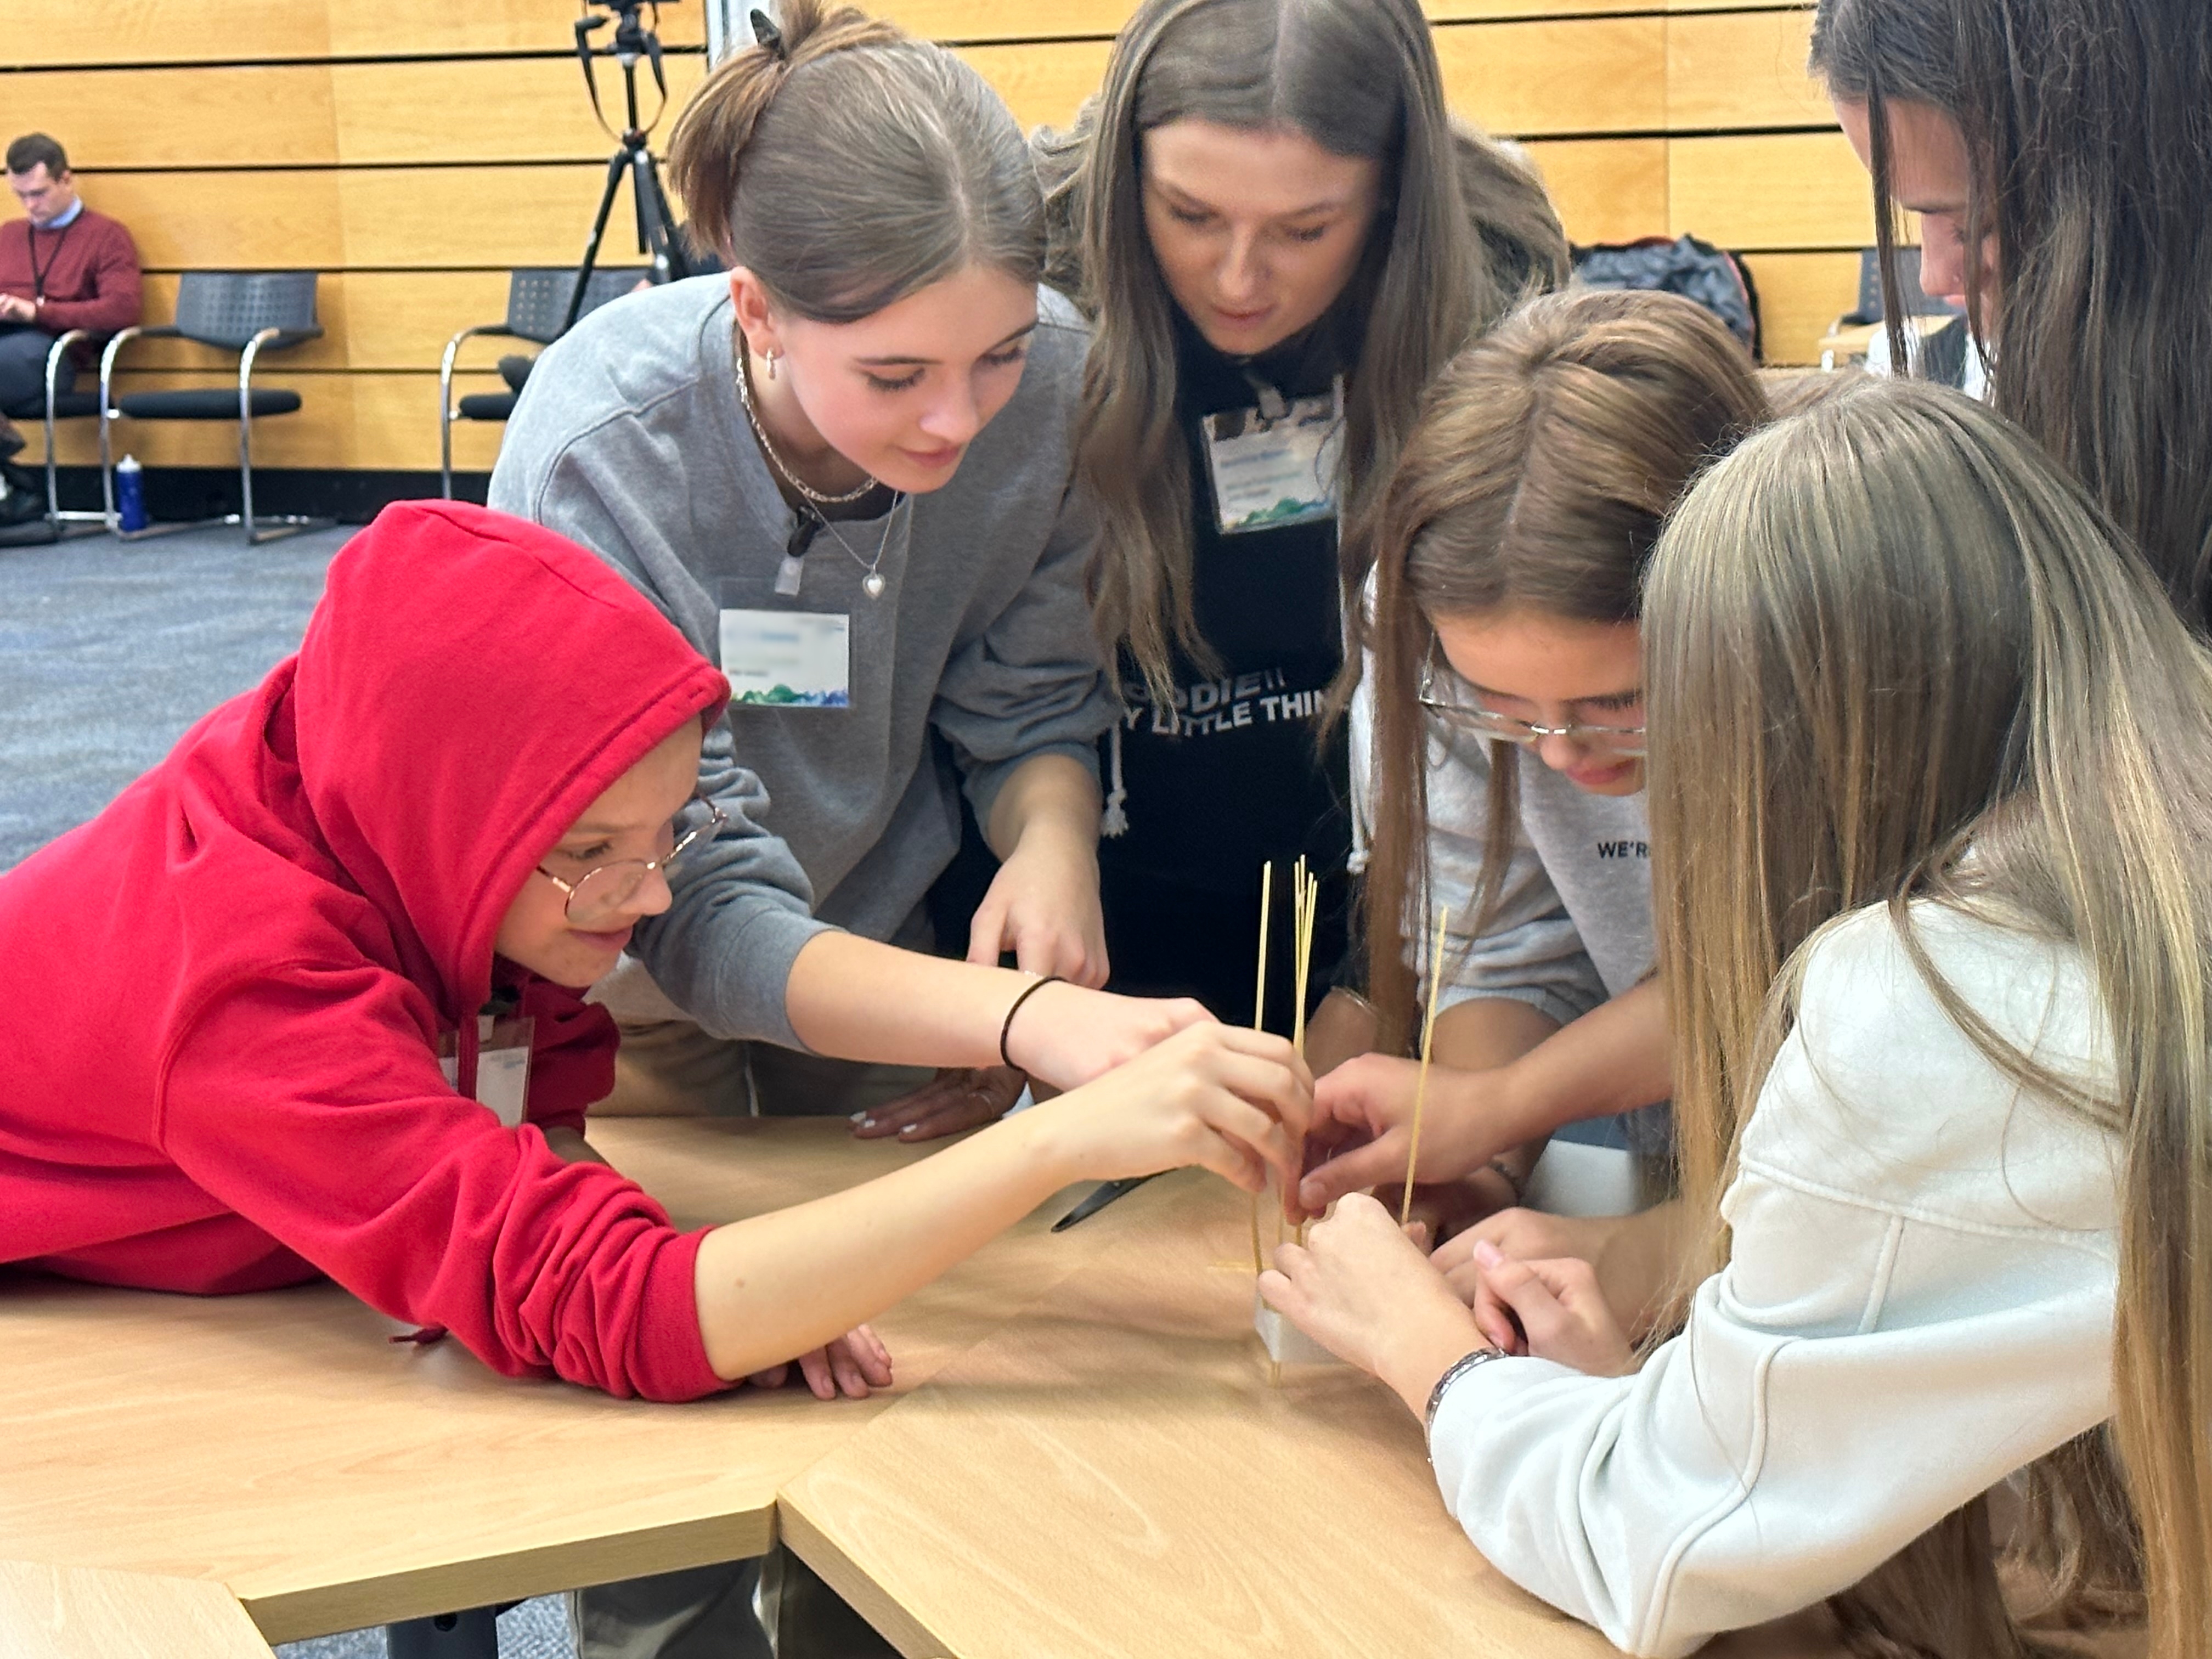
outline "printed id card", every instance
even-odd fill
[[[731,684],[734,705],[844,709],[850,706],[849,617],[846,614],[727,608],[720,611],[720,665]]]
[[[528,1017],[498,1017],[487,1013],[478,1015],[478,1048],[475,1099],[492,1109],[504,1127],[519,1127],[525,1120],[535,1019]],[[459,1088],[458,1033],[446,1033],[441,1037],[439,1049],[441,1067],[449,1085]]]
[[[1206,416],[1202,427],[1218,529],[1224,534],[1248,532],[1328,519],[1335,515],[1337,480],[1343,440],[1339,391],[1285,402],[1267,388],[1258,408],[1225,411]]]

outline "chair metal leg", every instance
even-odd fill
[[[240,371],[240,448],[242,508],[238,521],[243,526],[248,546],[279,539],[310,528],[326,527],[334,520],[299,515],[272,515],[265,520],[256,515],[252,495],[251,375],[255,360],[263,345],[282,337],[284,331],[274,327],[262,330],[247,344],[241,354]]]

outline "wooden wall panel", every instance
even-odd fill
[[[133,234],[143,266],[155,270],[250,268],[335,268],[346,263],[335,172],[282,171],[234,173],[88,172],[81,176],[82,193],[92,205],[125,222]]]
[[[579,260],[606,174],[603,165],[583,163],[495,167],[346,168],[328,175],[334,184],[343,228],[344,264],[360,266],[417,267],[557,265]],[[603,264],[636,264],[635,218],[627,179],[619,189],[602,248]]]
[[[1745,258],[1760,301],[1765,362],[1774,365],[1808,364],[1818,362],[1819,342],[1839,316],[1853,309],[1856,302],[1859,260],[1856,252],[1756,254]]]
[[[1072,123],[1082,101],[1097,88],[1103,76],[1111,49],[1109,42],[1061,40],[1021,46],[984,46],[959,48],[959,55],[973,65],[1004,99],[1024,131],[1040,125],[1064,127]]]
[[[569,160],[610,156],[618,143],[595,123],[579,64],[572,58],[337,64],[330,70],[337,143],[332,159],[347,163],[437,162]],[[663,151],[676,115],[705,76],[702,55],[666,56],[669,105],[653,138]],[[602,107],[617,129],[623,119],[620,77],[611,64],[598,65]],[[649,122],[659,96],[641,70],[641,115]]]
[[[300,412],[255,422],[255,466],[431,471],[438,465],[436,379],[429,374],[257,374],[257,383],[298,390],[303,400]],[[236,467],[238,431],[234,422],[138,422],[124,420],[114,428],[117,453],[134,453],[144,465]],[[501,425],[458,421],[453,427],[456,470],[487,471],[496,459]],[[92,421],[65,422],[58,431],[58,458],[64,465],[97,465],[97,434]],[[227,376],[161,371],[125,377],[124,392],[225,385]],[[457,394],[503,389],[495,374],[484,373],[456,379]],[[28,465],[42,462],[42,435],[35,427],[24,428],[31,444],[20,459]]]
[[[1690,231],[1729,248],[1755,250],[1854,248],[1871,245],[1874,235],[1869,183],[1840,132],[1677,139],[1669,143],[1668,224],[1671,232]]]
[[[464,327],[501,320],[508,283],[505,271],[344,271],[323,275],[318,285],[318,309],[325,331],[325,337],[262,359],[273,368],[435,371],[446,341]],[[188,341],[150,340],[127,344],[124,363],[134,368],[220,369],[236,357]],[[154,273],[146,278],[146,320],[163,324],[173,319],[179,277],[173,273]],[[495,337],[465,346],[463,362],[486,367],[507,351],[535,351],[534,344]]]
[[[1541,174],[1570,239],[1578,244],[1630,240],[1662,230],[1668,213],[1668,146],[1664,139],[1537,141],[1525,147]]]
[[[9,135],[36,129],[59,137],[75,167],[84,169],[331,163],[337,159],[331,111],[331,71],[326,64],[273,66],[63,70],[9,76],[5,82]]]
[[[1666,21],[1667,53],[1664,78],[1667,126],[1678,131],[1795,125],[1831,126],[1834,114],[1822,87],[1805,70],[1811,23],[1809,12],[1719,12],[1674,17]]]
[[[1656,16],[1444,26],[1433,32],[1450,106],[1490,131],[1520,136],[1657,130],[1666,122],[1666,21]]]

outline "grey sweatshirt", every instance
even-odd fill
[[[849,616],[850,707],[736,707],[707,738],[700,782],[731,819],[714,847],[678,869],[671,910],[640,926],[633,947],[665,997],[712,1034],[800,1046],[785,1012],[785,988],[798,951],[827,925],[888,940],[907,923],[958,845],[960,786],[982,822],[1011,773],[1036,755],[1063,753],[1095,771],[1097,739],[1115,717],[1082,584],[1096,530],[1070,485],[1070,430],[1088,338],[1068,302],[1041,289],[1040,320],[1016,396],[975,441],[951,483],[874,520],[840,521],[811,541],[797,596],[778,594],[777,576],[797,524],[772,480],[735,392],[732,308],[726,278],[704,276],[629,296],[592,313],[541,356],[507,431],[489,504],[551,527],[602,556],[661,608],[701,652],[720,662],[723,608]],[[880,544],[884,594],[870,599],[860,583]],[[945,739],[951,772],[932,755],[932,732]]]
[[[1470,935],[1472,899],[1480,882],[1488,824],[1491,744],[1471,733],[1442,731],[1431,721],[1427,766],[1431,918],[1438,904],[1451,908],[1438,1012],[1481,997],[1522,1000],[1564,1025],[1636,986],[1656,966],[1645,798],[1599,796],[1583,791],[1529,754],[1517,757],[1519,822],[1494,918],[1479,937]],[[1664,1144],[1666,1109],[1662,1105],[1626,1115],[1620,1130],[1638,1152],[1655,1152]],[[1371,728],[1370,678],[1364,679],[1352,708],[1354,775],[1364,781]],[[1415,944],[1415,965],[1425,987],[1429,939]],[[1594,1139],[1571,1127],[1567,1139]]]

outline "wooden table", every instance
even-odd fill
[[[0,1460],[0,1549],[40,1567],[0,1566],[0,1650],[66,1659],[136,1652],[130,1632],[154,1620],[163,1659],[259,1659],[232,1596],[272,1642],[758,1553],[782,1538],[912,1659],[1432,1653],[1595,1659],[1611,1648],[1492,1572],[1442,1509],[1412,1419],[1380,1385],[1342,1370],[1293,1370],[1268,1388],[1252,1334],[1244,1200],[1193,1172],[1155,1182],[1062,1236],[1045,1231],[1073,1199],[1064,1194],[877,1324],[895,1352],[899,1386],[875,1401],[825,1404],[794,1389],[664,1407],[494,1376],[451,1341],[427,1351],[385,1340],[397,1328],[330,1285],[225,1299],[157,1296],[24,1279],[0,1287],[0,1387],[9,1402],[9,1444]],[[848,1139],[842,1121],[617,1121],[593,1127],[593,1140],[689,1224],[738,1218],[866,1179],[925,1152]],[[1760,1651],[1798,1656],[1814,1647],[1771,1641]]]
[[[1245,1201],[1217,1182],[1188,1172],[1154,1182],[1117,1206],[1126,1243],[1085,1264],[1046,1300],[980,1342],[921,1389],[801,1474],[785,1489],[779,1510],[785,1542],[911,1659],[1188,1659],[1449,1654],[1486,1659],[1599,1659],[1617,1651],[1594,1632],[1525,1594],[1486,1565],[1443,1507],[1425,1458],[1419,1426],[1383,1386],[1345,1367],[1288,1367],[1271,1387],[1251,1324],[1252,1281]],[[1710,1654],[1808,1656],[1838,1653],[1818,1617],[1729,1638]]]
[[[11,1659],[271,1659],[270,1648],[236,1601],[220,1584],[86,1568],[65,1568],[0,1560],[0,1649]]]
[[[1109,1239],[1098,1224],[1054,1239],[1044,1229],[1064,1206],[1049,1206],[879,1322],[900,1378],[890,1396],[824,1404],[798,1387],[672,1407],[615,1400],[575,1387],[501,1379],[451,1340],[427,1350],[386,1340],[399,1328],[331,1285],[221,1299],[150,1295],[21,1277],[0,1285],[0,1397],[7,1400],[8,1446],[0,1458],[0,1553],[31,1561],[216,1582],[237,1596],[268,1640],[282,1641],[762,1553],[772,1541],[775,1492]],[[888,1142],[852,1140],[842,1120],[697,1121],[628,1119],[593,1126],[594,1144],[667,1204],[681,1224],[736,1219],[850,1185],[926,1154]]]

